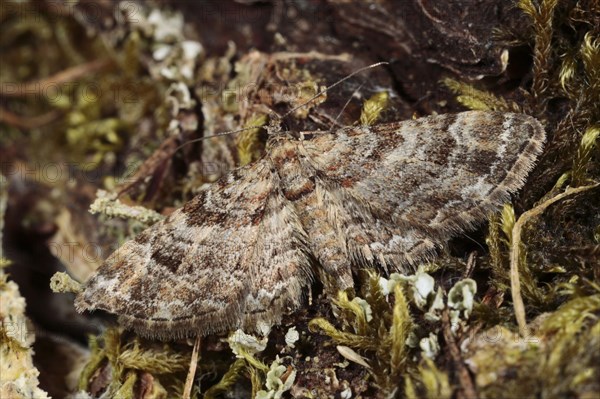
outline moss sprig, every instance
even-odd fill
[[[350,299],[348,292],[340,292],[337,299],[332,302],[337,311],[338,319],[341,325],[341,329],[336,328],[332,323],[323,318],[317,318],[310,321],[309,328],[312,332],[320,332],[328,336],[335,344],[362,352],[371,354],[369,358],[369,371],[373,377],[374,383],[383,393],[389,395],[397,390],[397,386],[407,368],[409,349],[406,344],[413,326],[408,303],[401,284],[395,284],[393,290],[393,301],[388,302],[380,284],[380,278],[375,272],[368,272],[368,280],[363,295],[365,299],[358,297]]]
[[[589,184],[590,180],[587,175],[587,171],[593,152],[598,144],[598,139],[600,136],[600,125],[589,127],[582,137],[579,147],[574,160],[571,175],[571,182],[574,187]]]
[[[260,128],[246,130],[239,133],[237,145],[238,154],[241,166],[245,165],[259,158],[262,153],[264,145],[260,140]],[[244,127],[262,126],[266,124],[267,120],[267,116],[263,114],[258,114],[250,118]]]
[[[247,362],[243,359],[239,358],[234,361],[218,383],[209,388],[204,394],[204,399],[216,399],[220,394],[228,392],[232,388],[247,369]],[[251,368],[251,373],[258,374],[255,369]]]
[[[536,115],[542,115],[546,109],[550,82],[550,72],[553,59],[552,54],[553,18],[555,9],[559,0],[540,0],[539,4],[535,4],[533,0],[520,0],[518,4],[519,8],[525,12],[531,19],[535,37],[535,45],[533,53],[533,79],[531,92],[534,103],[533,109],[535,110]]]
[[[407,399],[426,399],[431,398],[448,399],[452,397],[453,391],[447,374],[438,368],[432,360],[426,358],[421,365],[418,366],[417,370],[406,377],[404,388],[404,393]]]
[[[361,114],[359,120],[359,125],[365,125],[369,126],[374,124],[380,118],[382,113],[387,109],[389,102],[389,96],[388,92],[384,91],[375,94],[365,101],[361,110]]]
[[[467,108],[473,110],[493,111],[516,112],[521,112],[521,108],[516,103],[508,101],[487,91],[478,89],[472,85],[449,78],[446,78],[441,81],[447,88],[457,95],[456,100]]]
[[[108,328],[100,337],[90,337],[89,342],[91,357],[80,376],[78,386],[79,391],[87,391],[99,370],[107,367],[110,368],[111,378],[106,390],[112,397],[134,397],[132,388],[139,377],[138,373],[147,373],[153,376],[155,380],[155,388],[159,390],[163,389],[158,377],[172,384],[183,387],[186,372],[190,363],[190,357],[187,353],[174,350],[167,344],[150,343],[139,338],[124,335],[122,329],[116,328]]]

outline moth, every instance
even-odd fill
[[[121,323],[142,335],[165,339],[203,335],[241,328],[246,331],[263,333],[282,320],[283,315],[300,307],[308,287],[317,274],[324,273],[342,290],[353,286],[353,271],[362,268],[376,268],[385,272],[407,272],[419,262],[432,257],[448,239],[483,221],[521,187],[542,149],[546,134],[538,120],[524,114],[470,111],[371,126],[354,126],[327,131],[291,132],[270,128],[264,156],[256,162],[230,172],[162,221],[152,226],[114,252],[86,284],[76,299],[78,311],[101,309],[118,315]]]

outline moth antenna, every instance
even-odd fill
[[[365,71],[382,65],[389,65],[389,62],[384,61],[372,64],[359,69],[353,72],[324,89],[303,103],[293,108],[282,116],[275,114],[278,119],[281,120],[292,113],[308,104],[329,90],[356,75]],[[231,134],[238,133],[247,130],[262,128],[265,126],[253,126],[240,129],[222,132],[212,135],[190,140],[177,147],[174,151],[175,152],[187,145],[207,139]]]
[[[354,76],[367,70],[383,65],[389,65],[389,62],[383,61],[381,62],[375,63],[364,67],[357,70],[348,75],[329,86],[324,89],[305,102],[295,107],[283,115],[281,118],[282,119],[294,112],[300,108],[305,106],[331,89]]]
[[[212,135],[200,137],[200,138],[189,140],[177,147],[174,151],[175,152],[179,150],[185,146],[189,144],[201,141],[207,139],[217,137],[238,133],[244,131],[253,129],[264,128],[264,127],[265,126],[262,125],[258,126],[252,126],[234,130],[230,131],[220,132]]]
[[[353,91],[352,95],[350,96],[338,114],[335,119],[334,121],[336,124],[338,120],[341,116],[352,100],[353,96],[358,93],[365,83],[361,83],[359,87]]]

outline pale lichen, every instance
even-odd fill
[[[272,363],[266,376],[265,386],[266,390],[261,390],[256,393],[255,399],[281,399],[284,392],[289,391],[295,381],[296,375],[296,371],[293,369],[282,365],[278,357],[272,362]]]
[[[50,287],[53,292],[58,293],[78,293],[82,291],[82,285],[69,276],[66,272],[56,272],[52,277],[50,281]]]
[[[299,333],[296,328],[297,327],[292,327],[290,328],[289,328],[285,335],[285,341],[287,346],[291,348],[294,348],[296,343],[299,341],[300,337]]]
[[[130,206],[122,203],[117,197],[117,193],[109,193],[103,190],[98,190],[96,200],[90,205],[90,212],[94,214],[96,213],[100,213],[108,217],[117,217],[135,220],[145,225],[151,225],[163,219],[162,215],[155,211],[141,206]]]

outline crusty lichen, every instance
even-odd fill
[[[118,199],[116,193],[108,193],[102,189],[97,192],[97,197],[90,207],[90,212],[95,213],[99,213],[110,218],[117,217],[132,219],[137,221],[147,226],[151,225],[163,219],[163,217],[156,211],[137,205],[131,206],[125,205]]]
[[[49,398],[48,394],[39,388],[39,371],[33,364],[33,351],[32,346],[35,338],[30,323],[25,314],[26,305],[25,300],[20,294],[19,289],[16,283],[10,280],[4,269],[10,262],[0,255],[0,397],[4,398],[25,399],[42,399]],[[0,246],[4,232],[4,217],[6,209],[8,192],[5,177],[0,173]]]
[[[63,272],[56,272],[52,277],[50,281],[50,287],[54,293],[66,293],[68,292],[73,293],[78,293],[82,291],[82,287],[80,283],[71,278],[67,273]]]

